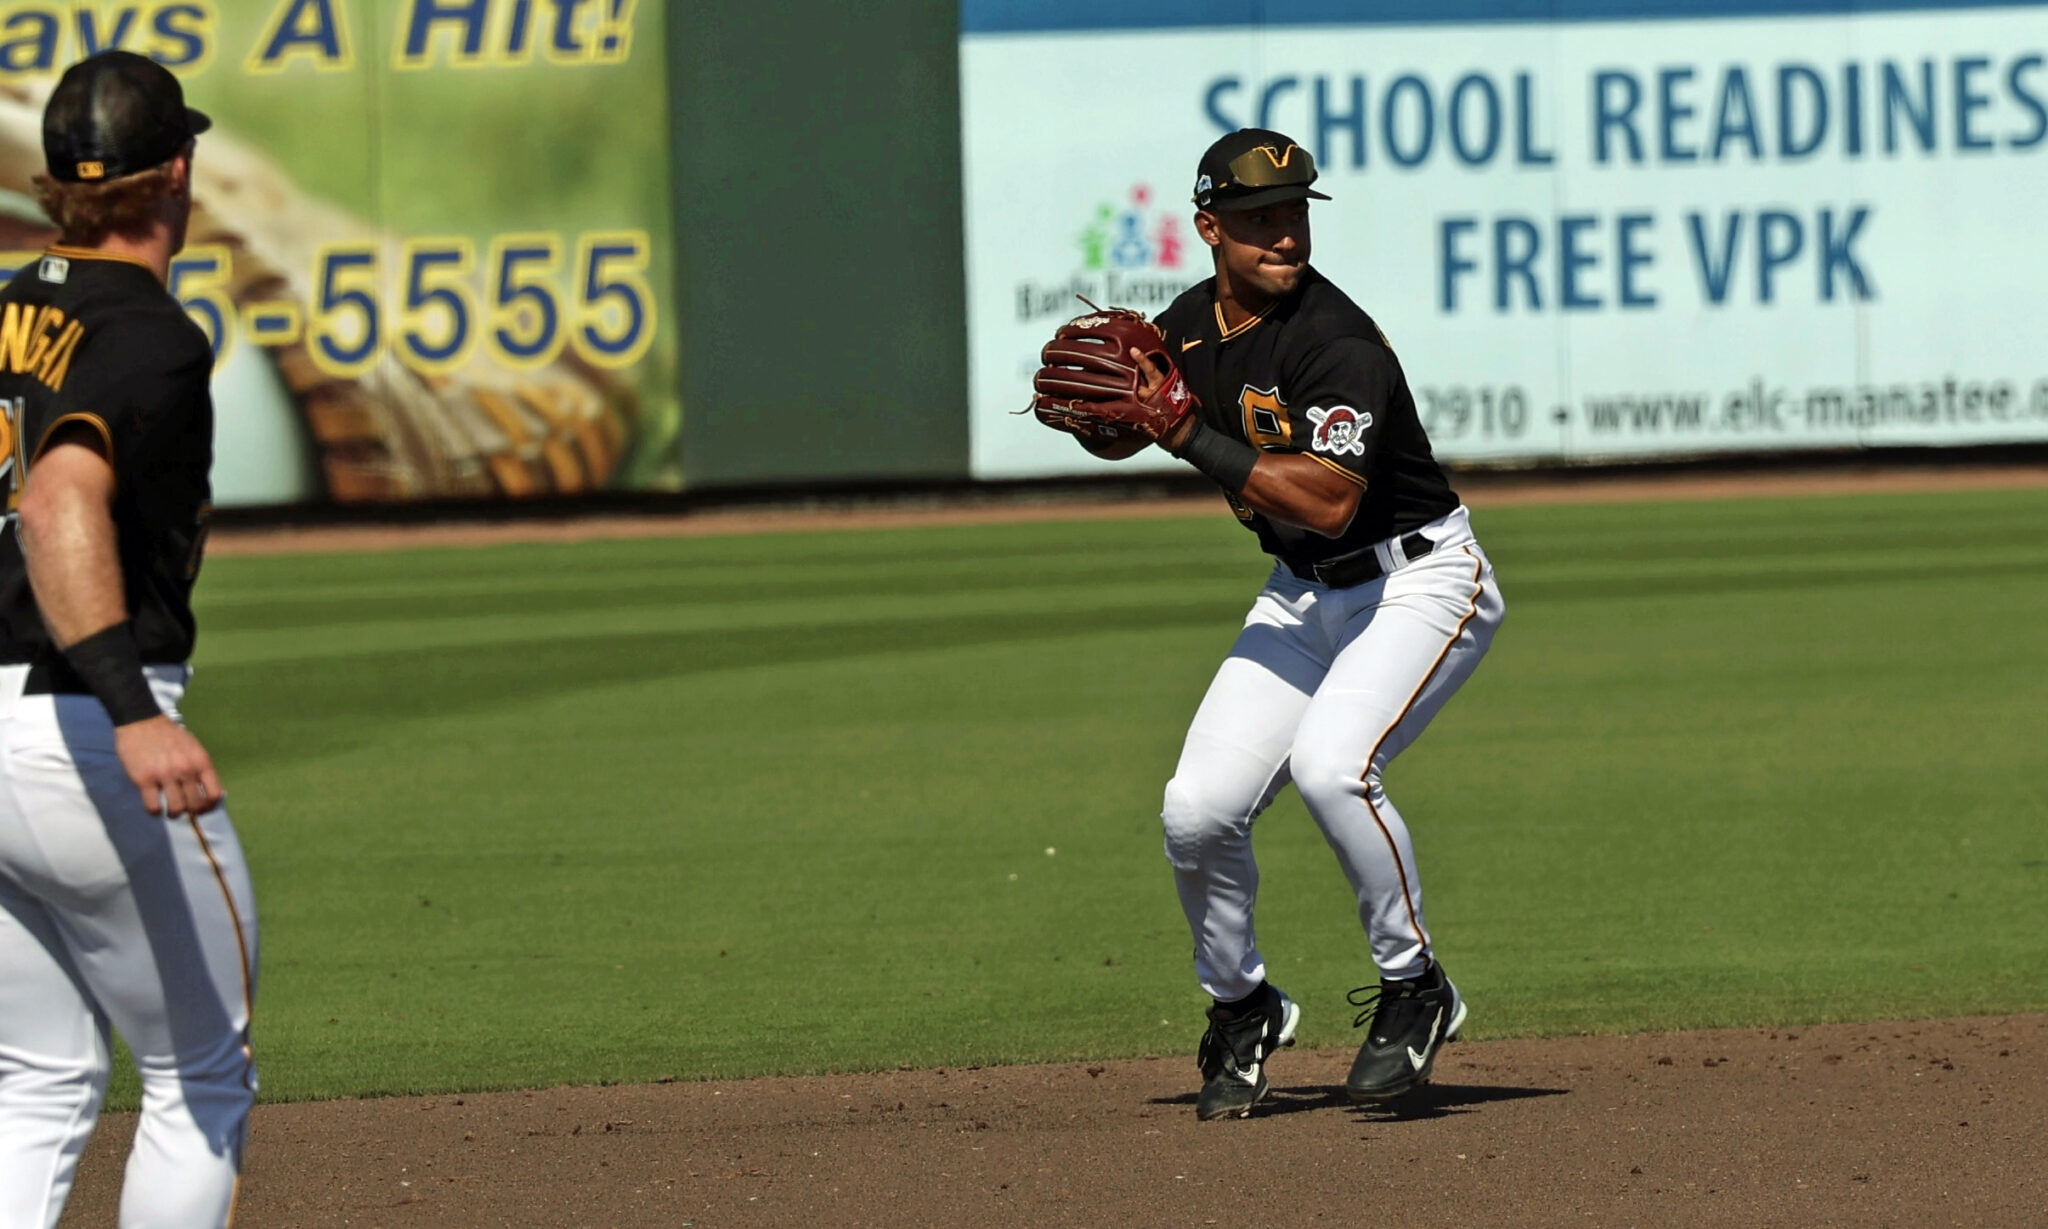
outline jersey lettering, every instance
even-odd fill
[[[53,305],[37,306],[10,302],[0,314],[0,371],[31,375],[54,391],[60,389],[69,370],[71,359],[85,333],[83,322],[67,319],[63,310]]]

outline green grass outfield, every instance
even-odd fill
[[[266,1099],[1161,1054],[1190,1056],[1203,1022],[1155,816],[1183,728],[1265,571],[1253,541],[1221,509],[1207,518],[213,559],[202,579],[200,668],[187,711],[219,760],[255,872],[264,942],[256,1031]],[[1473,1037],[2048,1010],[2048,491],[1482,510],[1476,524],[1498,567],[1510,613],[1489,661],[1387,779],[1415,831],[1439,950],[1473,1004]],[[1345,884],[1320,836],[1290,792],[1260,824],[1261,932],[1277,980],[1304,1004],[1308,1045],[1350,1041],[1346,990],[1371,978]]]

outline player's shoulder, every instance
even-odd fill
[[[119,316],[131,339],[156,347],[168,364],[179,364],[203,361],[211,364],[212,346],[205,332],[174,300],[166,296],[152,301],[138,302]]]
[[[81,280],[71,301],[77,316],[86,323],[91,348],[101,354],[117,351],[124,365],[173,372],[198,364],[212,365],[212,346],[205,332],[147,270],[92,270]]]
[[[1375,320],[1333,282],[1311,266],[1307,271],[1298,298],[1284,332],[1289,349],[1304,353],[1335,343],[1362,343],[1364,348],[1392,355],[1392,348]]]
[[[1214,300],[1214,278],[1210,277],[1181,293],[1153,321],[1167,336],[1184,338],[1193,334],[1201,321],[1209,318]]]
[[[0,290],[0,333],[26,338],[41,332],[55,339],[74,333],[79,357],[93,356],[86,368],[102,365],[108,353],[119,353],[123,370],[173,374],[199,363],[211,366],[212,344],[146,264],[123,257],[98,256],[89,250],[52,247],[17,269]]]

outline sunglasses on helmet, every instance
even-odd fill
[[[1264,188],[1310,184],[1316,179],[1317,173],[1313,157],[1307,149],[1291,144],[1279,152],[1270,146],[1257,146],[1227,163],[1231,180],[1230,187]]]

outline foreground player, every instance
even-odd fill
[[[201,553],[212,440],[209,343],[164,289],[168,260],[184,243],[194,138],[209,121],[185,107],[177,80],[149,59],[112,51],[73,65],[53,92],[43,119],[48,174],[37,182],[43,204],[65,236],[0,292],[0,405],[11,440],[4,472],[12,522],[0,537],[0,1227],[55,1226],[107,1085],[110,1023],[135,1052],[144,1100],[119,1211],[123,1228],[220,1226],[230,1222],[256,1076],[247,1036],[256,960],[256,921],[246,868],[208,754],[177,718],[195,631],[188,598]]]
[[[1163,806],[1167,852],[1194,940],[1197,978],[1214,1000],[1201,1046],[1200,1118],[1244,1116],[1268,1091],[1265,1059],[1295,1038],[1301,1010],[1268,981],[1253,922],[1258,876],[1250,841],[1254,820],[1291,779],[1352,883],[1381,981],[1352,994],[1368,1033],[1346,1082],[1354,1102],[1392,1099],[1427,1080],[1439,1048],[1464,1025],[1465,1005],[1433,955],[1409,831],[1380,783],[1387,764],[1413,741],[1479,662],[1504,614],[1501,596],[1463,508],[1433,457],[1399,364],[1374,322],[1311,266],[1308,212],[1316,173],[1310,154],[1279,133],[1245,129],[1216,141],[1198,165],[1196,230],[1212,249],[1216,276],[1180,296],[1156,321],[1165,343],[1153,366],[1133,347],[1124,367],[1136,366],[1137,429],[1090,427],[1087,417],[1103,315],[1073,321],[1047,350],[1036,402],[1042,421],[1074,432],[1098,455],[1122,457],[1150,438],[1215,480],[1277,564],[1195,716]],[[1187,414],[1167,358],[1176,359],[1197,407]]]

